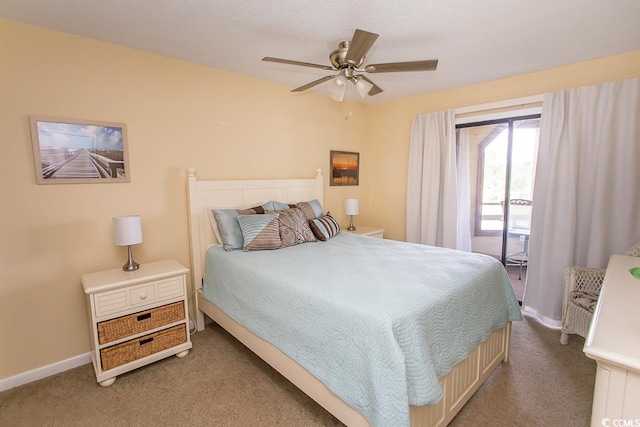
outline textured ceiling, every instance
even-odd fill
[[[289,90],[332,73],[324,70],[261,61],[262,57],[269,56],[329,65],[329,54],[341,40],[350,40],[356,27],[380,35],[367,56],[364,64],[433,59],[440,60],[437,71],[375,74],[367,75],[385,92],[363,100],[368,103],[376,103],[554,67],[629,51],[640,49],[640,0],[353,0],[349,1],[287,0],[262,1],[255,0],[0,0],[0,16],[14,20],[180,59],[283,84],[283,90]],[[329,81],[311,89],[318,92],[328,92]],[[352,90],[346,98],[359,100]],[[303,91],[290,96],[309,96]]]

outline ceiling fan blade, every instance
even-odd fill
[[[365,66],[365,71],[369,73],[403,72],[416,71],[432,71],[436,69],[438,64],[438,60],[422,60],[424,61],[401,62],[393,63],[371,64]]]
[[[332,79],[336,77],[334,76],[326,76],[319,79],[302,86],[294,89],[290,92],[299,92],[303,91],[320,84],[324,82]]]
[[[354,65],[359,66],[379,35],[362,30],[356,29],[345,57],[345,61]]]
[[[261,60],[263,61],[281,63],[285,64],[303,66],[308,67],[319,68],[325,70],[332,71],[335,69],[330,66],[311,63],[291,60],[277,58],[269,57],[265,57]]]
[[[382,89],[373,82],[370,79],[363,75],[358,76],[367,82],[372,85],[372,87],[369,91],[368,94],[369,96],[373,96],[382,92],[383,92],[383,89]]]

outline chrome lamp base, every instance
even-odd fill
[[[350,223],[348,227],[347,228],[348,231],[355,231],[356,229],[356,228],[353,223],[353,215],[351,215],[350,218]]]
[[[128,245],[128,259],[126,263],[122,267],[124,271],[134,271],[138,269],[139,269],[139,264],[135,262],[133,258],[131,245]]]

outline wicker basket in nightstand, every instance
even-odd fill
[[[129,341],[100,350],[101,355],[100,357],[103,371],[107,371],[114,368],[148,356],[181,344],[187,342],[187,334],[185,329],[181,324],[155,333],[146,335]]]
[[[184,303],[181,301],[171,304],[162,306],[114,319],[98,323],[98,340],[100,344],[104,344],[112,342],[179,321],[185,319]]]

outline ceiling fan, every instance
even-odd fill
[[[300,92],[308,89],[335,78],[335,84],[331,87],[330,97],[338,102],[343,100],[347,87],[346,82],[353,83],[361,97],[368,95],[373,96],[384,91],[365,75],[359,73],[371,73],[405,72],[414,71],[432,71],[436,69],[439,60],[428,60],[363,65],[366,55],[378,37],[378,34],[356,29],[352,40],[340,42],[338,48],[329,54],[331,66],[271,57],[263,57],[263,61],[317,68],[329,71],[338,71],[337,75],[326,76],[292,90],[292,92]]]

